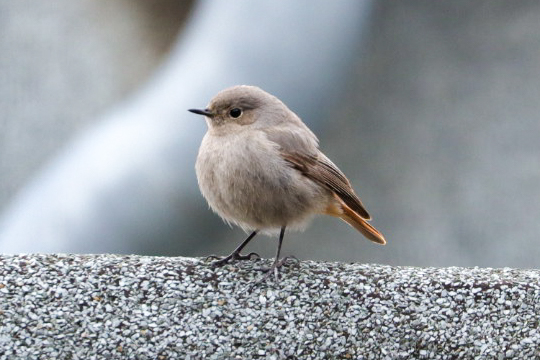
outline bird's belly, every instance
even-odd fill
[[[327,202],[326,190],[302,175],[282,159],[277,148],[257,139],[233,139],[222,139],[221,146],[211,147],[206,146],[206,151],[200,152],[197,161],[197,174],[201,191],[213,210],[226,220],[237,224],[246,229],[264,229],[300,225],[313,214],[322,212]]]

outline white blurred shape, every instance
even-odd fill
[[[152,243],[158,243],[191,226],[189,214],[195,203],[202,203],[196,184],[193,167],[197,149],[204,131],[204,122],[188,113],[185,109],[204,106],[214,93],[225,87],[241,83],[257,85],[287,101],[292,109],[313,122],[338,91],[347,74],[347,66],[357,55],[363,26],[370,9],[369,1],[344,0],[337,2],[321,1],[203,1],[198,4],[189,23],[169,58],[147,85],[131,98],[108,113],[93,127],[72,141],[18,196],[0,221],[0,251],[4,253],[39,252],[133,252]]]

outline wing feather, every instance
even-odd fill
[[[361,201],[355,193],[349,181],[340,169],[318,149],[318,141],[314,134],[302,123],[303,127],[285,127],[268,129],[266,132],[268,139],[279,145],[282,157],[296,169],[309,178],[325,186],[332,191],[352,210],[365,220],[370,220],[371,218]]]
[[[346,177],[328,158],[322,154],[318,156],[310,156],[302,155],[297,153],[293,154],[282,153],[283,158],[294,166],[297,169],[305,175],[313,180],[318,182],[330,189],[352,210],[365,220],[370,220],[371,218],[361,201],[355,193]]]

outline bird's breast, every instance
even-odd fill
[[[216,136],[205,134],[196,163],[196,169],[199,185],[202,193],[214,211],[227,220],[248,228],[278,227],[287,224],[293,219],[304,216],[314,208],[322,192],[319,186],[303,176],[294,169],[281,157],[279,147],[267,139],[264,133],[253,131],[248,134],[238,133],[228,136]]]

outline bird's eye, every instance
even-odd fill
[[[229,115],[233,118],[237,118],[241,116],[242,112],[242,110],[238,108],[234,108],[230,110]]]

